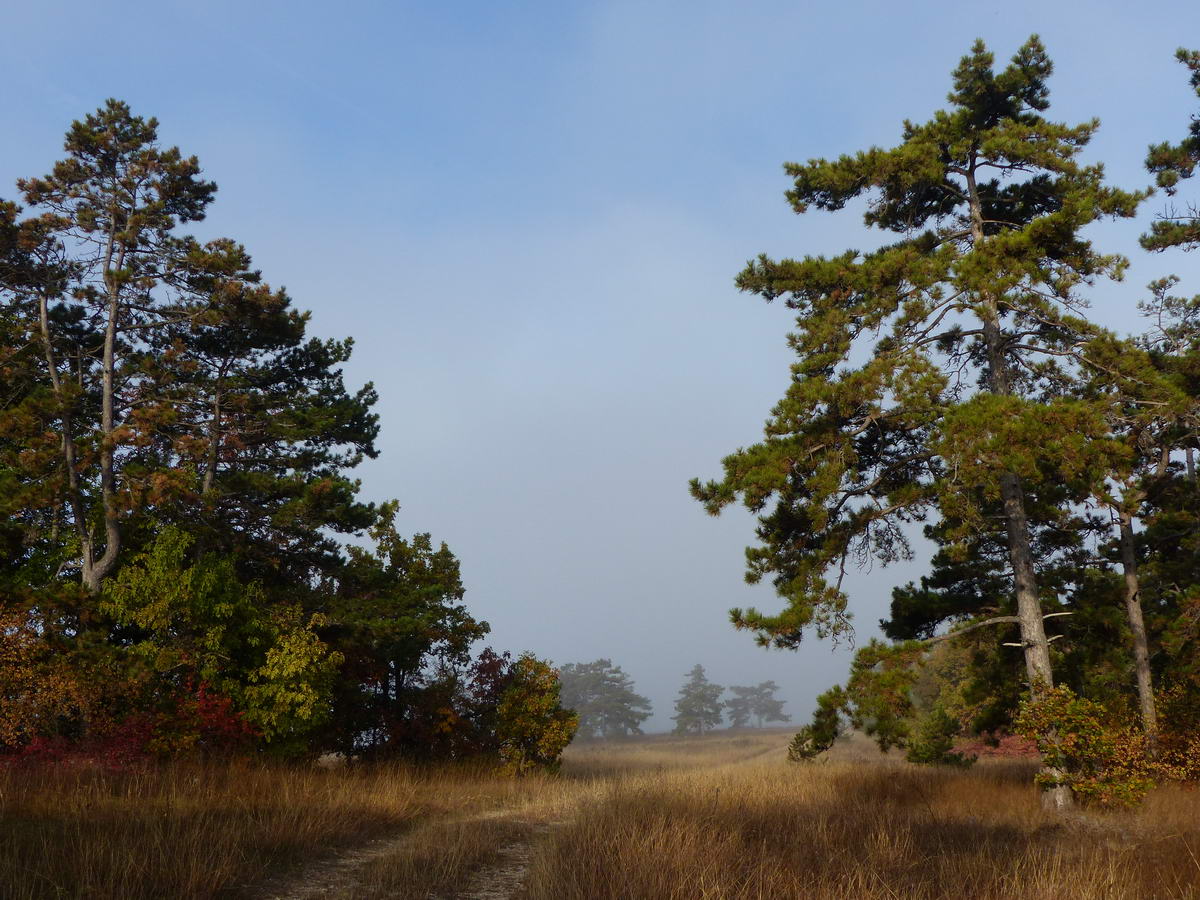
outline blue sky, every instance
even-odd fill
[[[769,591],[742,584],[742,548],[752,537],[752,522],[737,511],[713,521],[686,494],[688,477],[717,475],[721,456],[754,440],[787,379],[787,311],[737,294],[731,280],[750,256],[834,252],[871,243],[852,215],[794,217],[782,199],[781,163],[894,142],[904,117],[922,120],[943,104],[952,67],[978,36],[1005,60],[1032,31],[1040,33],[1056,63],[1051,114],[1069,122],[1100,116],[1103,127],[1089,152],[1122,187],[1147,185],[1141,162],[1150,141],[1180,139],[1196,103],[1172,51],[1200,44],[1200,9],[1192,2],[1158,2],[1152,16],[1127,3],[619,2],[75,3],[8,3],[0,14],[6,126],[0,134],[0,196],[13,196],[14,179],[48,171],[68,123],[114,95],[160,120],[162,140],[198,157],[221,191],[200,234],[232,236],[246,244],[266,276],[313,312],[313,332],[357,340],[349,381],[374,380],[381,394],[382,456],[360,469],[367,497],[402,501],[401,526],[446,540],[462,560],[470,608],[493,624],[492,644],[570,662],[611,656],[653,698],[662,727],[683,674],[697,661],[724,684],[776,679],[797,718],[807,717],[814,695],[845,675],[849,653],[813,641],[798,653],[764,652],[725,623],[729,606],[774,603]],[[1196,256],[1141,254],[1135,240],[1163,201],[1152,197],[1139,221],[1094,229],[1100,247],[1128,252],[1135,262],[1124,285],[1096,291],[1096,318],[1122,330],[1137,328],[1136,302],[1148,280],[1175,271],[1200,293]],[[863,640],[886,609],[891,585],[920,574],[916,564],[856,575],[851,594]]]

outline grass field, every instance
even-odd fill
[[[121,777],[79,772],[0,773],[0,895],[5,898],[322,897],[349,898],[487,896],[550,900],[621,898],[1109,898],[1200,897],[1200,794],[1183,788],[1160,789],[1132,813],[1087,811],[1066,819],[1041,811],[1027,764],[984,762],[967,771],[916,768],[851,740],[836,747],[829,759],[799,766],[785,761],[786,733],[755,732],[686,739],[663,737],[571,747],[560,776],[512,780],[469,768],[288,768],[248,766],[175,766]]]
[[[1161,789],[1138,812],[1087,813],[1068,819],[1041,810],[1028,763],[981,763],[969,771],[918,768],[851,743],[838,747],[829,760],[798,766],[782,759],[782,744],[763,736],[763,752],[738,759],[726,740],[710,739],[712,765],[629,775],[612,783],[602,802],[552,834],[534,856],[524,895],[534,900],[585,898],[1025,898],[1135,898],[1200,897],[1200,795],[1181,788]],[[681,758],[709,757],[701,743],[679,748]],[[654,752],[668,757],[674,748],[664,741]],[[597,754],[581,754],[580,764],[595,765]]]

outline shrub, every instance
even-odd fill
[[[509,683],[498,705],[496,732],[504,767],[515,774],[522,774],[535,768],[557,769],[562,752],[571,741],[578,725],[578,716],[571,710],[564,709],[560,703],[558,673],[547,662],[537,659],[531,654],[523,654],[512,666]]]
[[[1117,721],[1099,704],[1078,696],[1065,685],[1049,690],[1041,700],[1025,700],[1022,704],[1016,722],[1019,733],[1035,740],[1047,766],[1062,773],[1061,778],[1083,799],[1103,805],[1133,805],[1139,802],[1153,785],[1159,772],[1149,755],[1145,734],[1126,723]],[[1038,780],[1045,787],[1049,787],[1048,775],[1039,773]]]

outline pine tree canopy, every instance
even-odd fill
[[[1115,452],[1102,409],[1063,390],[1089,343],[1104,333],[1088,320],[1083,289],[1099,278],[1121,278],[1126,259],[1097,251],[1080,231],[1101,218],[1133,216],[1145,194],[1106,186],[1102,167],[1079,160],[1099,122],[1066,125],[1047,119],[1051,62],[1037,36],[1028,39],[1002,71],[979,41],[954,69],[948,107],[921,125],[905,121],[898,145],[784,166],[794,185],[786,196],[795,212],[842,210],[851,199],[865,199],[864,225],[893,236],[879,249],[775,261],[764,255],[750,261],[735,281],[741,290],[785,303],[798,314],[788,342],[797,355],[785,396],[772,411],[761,442],[725,457],[723,479],[691,483],[692,494],[714,515],[737,500],[759,516],[758,545],[747,549],[747,581],[769,578],[786,605],[777,614],[735,608],[732,620],[766,644],[794,647],[808,630],[834,637],[851,629],[842,580],[848,566],[873,558],[885,564],[911,555],[906,529],[937,511],[955,524],[946,535],[951,544],[969,542],[985,528],[988,504],[1023,502],[1022,482],[1057,481],[1084,497],[1107,469]]]
[[[467,611],[457,557],[425,532],[406,539],[395,528],[396,503],[364,503],[351,470],[376,453],[375,387],[347,388],[343,372],[353,341],[311,337],[308,314],[294,308],[289,294],[266,283],[242,245],[226,237],[202,242],[181,229],[203,219],[217,189],[193,158],[159,144],[156,120],[136,116],[124,102],[111,100],[69,128],[64,157],[47,175],[17,182],[25,207],[0,199],[0,655],[20,651],[30,660],[21,685],[0,698],[0,756],[22,753],[42,740],[65,740],[86,754],[108,739],[143,754],[250,745],[286,754],[405,752],[425,756],[516,755],[518,768],[552,763],[574,732],[574,717],[558,705],[558,674],[543,660],[485,652],[472,664],[470,647],[490,630]]]

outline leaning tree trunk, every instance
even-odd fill
[[[1120,546],[1125,585],[1124,600],[1133,643],[1137,687],[1142,724],[1151,754],[1156,753],[1158,732],[1156,707],[1149,658],[1148,643],[1140,599],[1139,579],[1131,514],[1123,509],[1119,513],[1120,535]]]
[[[117,273],[123,270],[126,259],[125,249],[116,247],[115,223],[110,223],[103,272],[107,296],[107,310],[102,359],[100,444],[99,449],[100,489],[105,539],[104,554],[98,559],[85,557],[82,575],[83,584],[92,594],[99,593],[103,582],[115,569],[121,549],[122,536],[116,486],[116,429],[115,416],[117,349],[121,314],[121,289]]]

